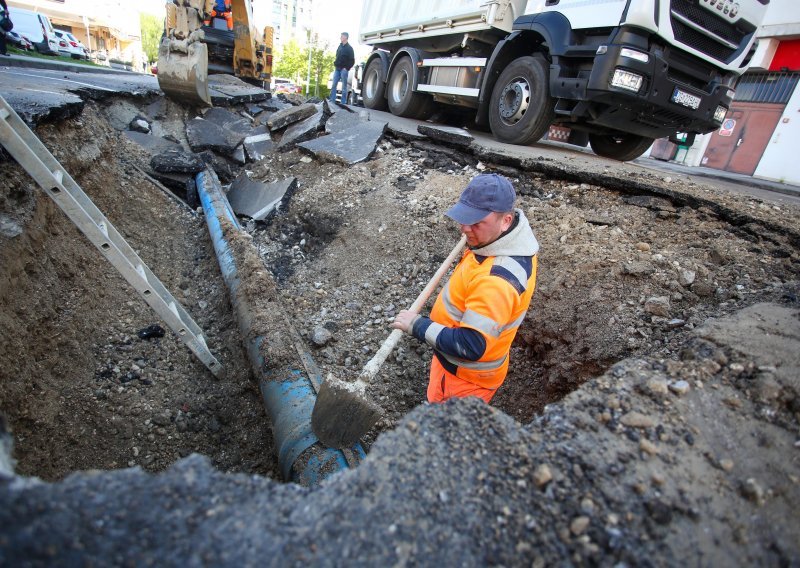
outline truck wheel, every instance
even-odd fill
[[[392,71],[390,78],[387,84],[387,97],[389,110],[393,115],[410,118],[424,118],[432,112],[433,102],[429,95],[413,92],[414,66],[410,57],[402,57]]]
[[[381,70],[382,64],[380,58],[374,58],[367,67],[364,73],[364,80],[362,86],[362,97],[366,108],[377,110],[386,110],[387,104],[385,97],[385,85],[381,78]]]
[[[489,117],[490,127],[496,138],[504,142],[521,145],[527,145],[540,139],[547,131],[554,118],[554,103],[550,95],[548,69],[545,59],[540,55],[520,57],[505,68],[494,87],[490,100]]]
[[[622,161],[627,161],[632,160],[642,155],[652,144],[654,139],[638,135],[625,133],[619,133],[607,135],[597,134],[589,134],[589,142],[594,153],[600,156]]]

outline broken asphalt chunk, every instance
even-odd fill
[[[196,152],[200,152],[206,150],[213,150],[231,156],[239,144],[241,144],[247,134],[246,132],[238,132],[225,128],[214,122],[200,118],[195,118],[187,123],[186,128],[187,139],[192,150]]]
[[[323,129],[326,116],[323,109],[323,104],[318,104],[316,113],[305,119],[294,123],[286,128],[277,147],[282,150],[288,150],[294,147],[298,143],[313,139]]]
[[[626,196],[622,198],[625,203],[658,211],[676,212],[676,209],[670,200],[664,198],[644,195],[639,195],[635,196]]]
[[[334,111],[325,124],[325,131],[329,134],[346,130],[360,125],[369,122],[369,115],[367,111],[362,111],[359,113],[353,112],[348,109],[343,109],[337,105],[330,105],[332,109],[337,106],[339,110]]]
[[[156,324],[152,324],[138,331],[137,334],[140,339],[145,340],[153,338],[160,338],[165,336],[165,330],[160,325]]]
[[[276,112],[267,119],[267,125],[271,131],[276,131],[289,125],[303,120],[313,115],[317,112],[317,108],[314,104],[306,103],[296,107],[285,108]]]
[[[350,165],[365,161],[373,154],[387,127],[387,121],[370,121],[342,131],[327,136],[323,136],[311,141],[301,143],[296,145],[323,162],[332,162]]]
[[[278,182],[270,183],[265,183],[252,180],[243,173],[232,183],[227,195],[228,200],[233,210],[236,214],[248,216],[256,220],[263,220],[276,208],[286,193],[295,189],[297,182],[296,178],[288,178]]]
[[[230,183],[235,177],[233,166],[228,160],[210,151],[204,151],[198,154],[203,161],[215,172],[222,183]]]
[[[265,131],[265,133],[253,135],[244,139],[244,147],[249,162],[255,162],[263,159],[268,152],[272,150],[273,144],[270,133]]]
[[[202,118],[223,128],[234,132],[247,134],[251,128],[250,121],[244,118],[239,115],[225,109],[214,107],[209,109],[203,114]]]
[[[418,132],[425,135],[433,140],[462,147],[466,147],[470,146],[474,139],[472,135],[467,131],[461,128],[442,126],[437,126],[425,124],[420,124],[417,128]]]
[[[206,164],[198,155],[177,150],[170,150],[153,155],[150,161],[150,166],[154,171],[162,173],[182,173],[195,174],[205,169]]]

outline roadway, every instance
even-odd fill
[[[151,75],[100,68],[92,68],[56,60],[52,61],[16,56],[1,60],[8,65],[0,66],[0,93],[27,122],[35,124],[42,120],[57,120],[78,114],[86,100],[103,98],[113,95],[144,97],[160,96],[157,79]],[[469,131],[474,139],[472,143],[480,152],[493,153],[516,159],[549,162],[577,171],[633,179],[644,174],[656,175],[668,182],[672,180],[693,182],[731,193],[742,194],[773,203],[800,205],[800,187],[704,168],[692,168],[649,158],[640,158],[632,162],[622,163],[596,156],[589,149],[551,141],[545,141],[529,146],[517,146],[498,142],[487,132]],[[391,129],[411,137],[419,136],[417,127],[426,122],[397,117],[389,113],[358,108],[376,119],[387,121]],[[48,68],[30,68],[31,61]]]

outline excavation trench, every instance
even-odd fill
[[[241,222],[277,285],[270,300],[281,306],[325,375],[355,376],[379,346],[395,313],[410,303],[458,239],[458,229],[442,216],[471,177],[482,171],[498,171],[512,178],[541,246],[539,277],[531,309],[512,348],[510,373],[492,405],[526,424],[545,407],[626,357],[652,355],[668,363],[680,359],[689,332],[704,321],[764,300],[781,300],[787,282],[797,279],[797,232],[771,219],[775,210],[758,202],[732,198],[712,201],[701,188],[677,181],[666,187],[658,178],[625,179],[626,173],[586,176],[546,162],[525,162],[419,146],[400,138],[386,138],[371,161],[349,167],[310,161],[296,150],[274,154],[250,168],[254,178],[269,181],[297,177],[297,191],[267,223]],[[139,467],[158,472],[192,452],[208,455],[219,469],[279,477],[271,431],[205,223],[171,200],[138,170],[149,158],[109,124],[109,107],[89,102],[79,118],[37,128],[42,140],[205,330],[211,348],[227,368],[227,378],[217,381],[169,332],[162,338],[141,340],[136,332],[159,321],[16,164],[0,162],[1,282],[0,408],[15,432],[17,472],[54,480],[76,470]],[[425,399],[430,348],[405,338],[368,391],[387,416],[364,439],[366,447]],[[161,127],[181,140],[184,114],[178,109],[167,109]]]

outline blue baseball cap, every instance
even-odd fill
[[[463,225],[471,225],[477,223],[493,212],[508,212],[513,210],[516,197],[515,191],[511,183],[506,177],[496,174],[481,174],[472,179],[462,193],[457,203],[444,214]]]

